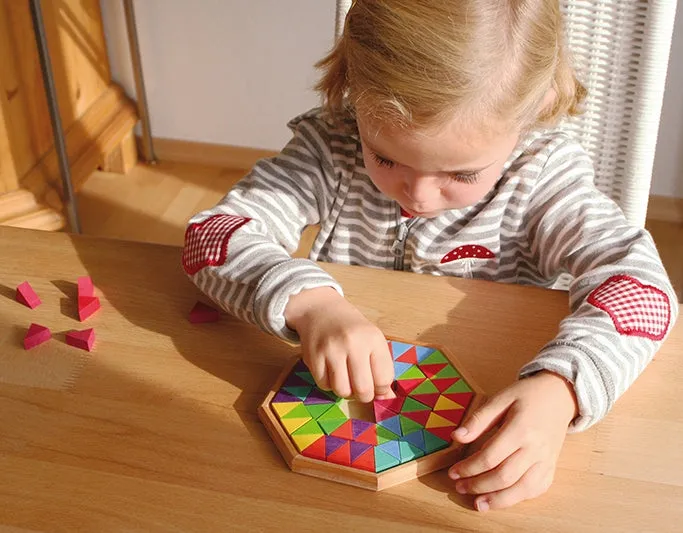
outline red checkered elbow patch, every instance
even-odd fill
[[[633,277],[624,275],[617,275],[611,277],[591,293],[588,299],[588,303],[606,312],[611,318],[617,331],[623,335],[646,337],[652,340],[662,340],[669,326],[671,318],[670,302],[668,296],[661,290],[653,286],[643,284]]]
[[[252,219],[233,215],[216,215],[196,224],[192,224],[187,228],[185,236],[185,245],[182,257],[183,268],[189,275],[193,275],[208,266],[219,266],[224,264],[227,258],[228,248],[228,243],[235,231]]]

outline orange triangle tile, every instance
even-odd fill
[[[416,348],[412,347],[395,360],[402,362],[413,364],[418,364],[418,358]]]
[[[352,425],[352,421],[349,419],[343,424],[333,432],[332,431],[331,436],[337,437],[349,440],[354,440],[353,436]]]
[[[327,461],[333,463],[346,466],[351,466],[350,443],[351,442],[347,442],[327,457]]]

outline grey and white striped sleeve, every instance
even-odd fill
[[[525,222],[531,251],[541,274],[549,280],[564,272],[570,273],[574,278],[569,290],[571,314],[561,322],[557,336],[543,348],[536,358],[521,370],[522,378],[544,369],[557,373],[573,384],[578,400],[580,412],[569,431],[580,431],[602,419],[620,396],[627,390],[652,359],[676,320],[678,311],[677,299],[650,234],[646,230],[630,226],[617,205],[594,187],[594,171],[589,157],[577,142],[565,140],[550,155],[529,201]]]
[[[303,228],[320,222],[322,216],[330,210],[338,184],[330,153],[327,124],[320,119],[303,118],[290,124],[294,130],[293,138],[277,156],[259,161],[248,175],[239,182],[217,205],[194,216],[187,227],[183,255],[183,266],[190,279],[215,302],[234,316],[257,325],[266,331],[292,342],[298,342],[298,336],[285,325],[284,312],[290,297],[306,289],[325,286],[333,287],[342,295],[342,289],[330,276],[312,261],[292,258],[290,254],[297,249]]]

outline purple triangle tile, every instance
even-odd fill
[[[327,435],[329,436],[325,436],[326,456],[328,456],[338,449],[344,444],[350,442],[345,439]]]
[[[373,423],[358,419],[352,419],[352,432],[354,440],[364,432],[374,425]]]
[[[276,395],[272,401],[272,403],[281,403],[300,402],[301,400],[295,396],[285,391],[279,391]]]
[[[350,449],[351,461],[352,463],[360,456],[373,446],[369,444],[352,441],[350,445]]]
[[[288,377],[282,387],[310,387],[311,384],[299,376],[293,374]]]
[[[293,369],[293,372],[309,372],[308,368],[303,361],[304,360],[299,360],[296,364]]]
[[[306,398],[304,401],[305,405],[334,403],[334,402],[325,392],[321,390],[316,387],[314,387],[310,394]]]

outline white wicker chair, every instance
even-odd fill
[[[618,203],[631,223],[642,227],[645,221],[676,7],[676,0],[560,0],[564,12],[568,44],[581,80],[589,91],[585,114],[568,122],[563,126],[572,131],[591,155],[595,164],[597,186]],[[336,32],[339,36],[352,0],[337,0]]]

